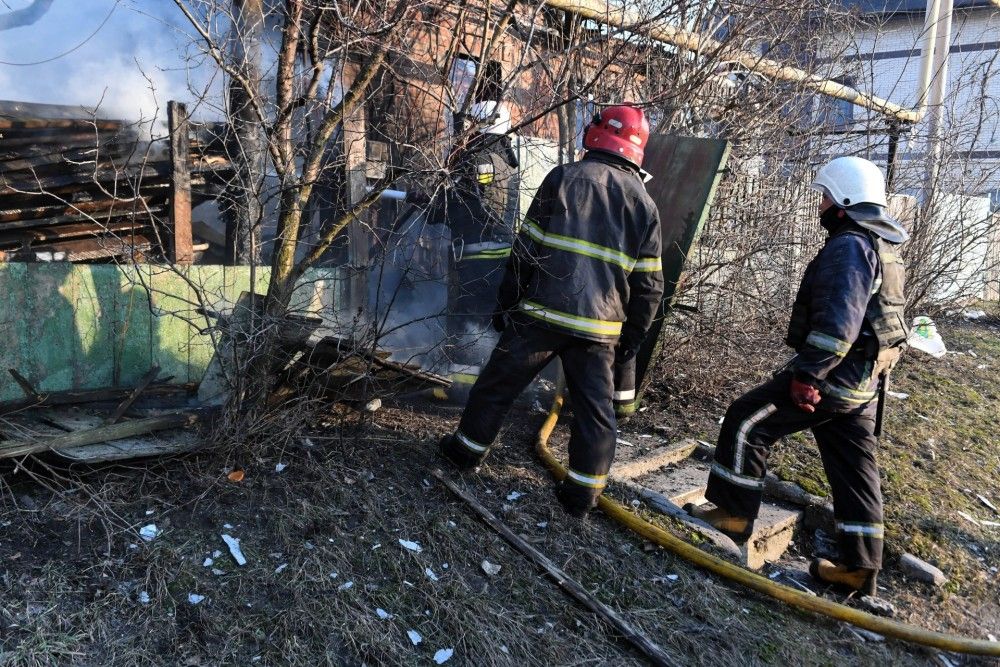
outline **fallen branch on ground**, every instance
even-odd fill
[[[555,580],[557,584],[578,601],[597,614],[620,633],[634,646],[650,659],[653,664],[660,666],[673,666],[677,664],[665,651],[640,631],[632,626],[616,612],[585,590],[580,583],[571,578],[542,553],[518,536],[472,496],[460,488],[443,474],[440,469],[432,469],[432,474],[457,496],[467,504],[494,530],[513,546],[541,567]]]

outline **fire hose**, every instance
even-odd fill
[[[790,606],[840,621],[892,638],[947,651],[988,656],[1000,656],[1000,642],[992,642],[927,630],[913,625],[881,617],[782,585],[698,548],[643,519],[606,495],[599,497],[598,506],[607,516],[648,540],[668,550],[695,565],[771,597]],[[566,470],[549,450],[548,441],[558,421],[563,402],[562,388],[557,393],[547,417],[537,433],[536,452],[558,480],[566,476]]]

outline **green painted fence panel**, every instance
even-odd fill
[[[174,383],[199,382],[213,354],[212,337],[202,332],[216,322],[196,313],[200,305],[221,313],[229,310],[242,292],[250,290],[250,267],[194,266],[180,271],[157,265],[114,266],[53,263],[0,264],[0,381],[0,401],[21,399],[23,393],[5,370],[14,367],[40,391],[47,392],[133,385],[155,363],[161,367],[161,376],[174,375]],[[296,312],[317,315],[329,322],[334,322],[337,270],[309,271],[292,298]],[[270,271],[258,267],[256,271],[256,291],[264,291]]]

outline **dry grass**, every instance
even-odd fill
[[[428,475],[436,437],[454,426],[455,412],[390,407],[375,414],[375,423],[363,430],[349,423],[322,428],[239,459],[247,478],[237,485],[224,480],[234,458],[221,452],[154,464],[59,472],[67,479],[55,494],[15,471],[5,471],[0,514],[0,665],[282,665],[429,664],[437,648],[455,648],[450,665],[599,665],[642,664],[642,658],[491,532]],[[551,481],[529,451],[537,414],[515,424],[483,472],[462,481],[482,502],[596,594],[688,664],[922,664],[930,658],[927,652],[894,642],[864,644],[842,626],[788,610],[767,598],[731,587],[646,544],[599,515],[583,526],[565,518],[551,498]],[[998,501],[984,474],[996,475],[996,449],[990,467],[990,404],[954,408],[987,431],[944,436],[955,419],[938,403],[958,388],[941,386],[938,401],[917,402],[912,383],[922,383],[925,367],[911,363],[901,369],[896,388],[914,396],[891,414],[886,466],[891,522],[918,526],[911,534],[896,528],[889,540],[940,563],[957,583],[942,593],[920,588],[904,594],[905,582],[891,574],[893,600],[906,616],[926,626],[967,632],[995,622],[996,585],[973,574],[996,560],[996,540],[953,517],[955,508],[986,518],[961,489],[973,486]],[[752,379],[753,364],[745,376],[731,376],[712,398],[684,391],[685,377],[658,388],[660,401],[625,428],[634,433],[653,426],[710,437],[725,396]],[[775,463],[781,470],[814,468],[809,447],[785,447]],[[915,466],[918,436],[940,438],[939,465]],[[240,569],[230,558],[219,535],[225,531],[240,538],[249,563]],[[946,497],[927,510],[917,501],[917,479],[932,489],[948,484]],[[933,437],[909,411],[929,411],[943,432]],[[158,540],[143,544],[135,532],[149,521],[164,529]],[[977,327],[974,340],[997,346],[997,333]],[[997,400],[986,374],[978,393],[984,402]],[[954,357],[956,376],[968,375],[967,357]],[[399,538],[421,543],[420,554],[400,548]],[[484,558],[502,566],[492,577],[480,568]],[[960,458],[961,441],[981,448]],[[210,568],[202,564],[216,549],[224,552]],[[424,641],[413,647],[406,631],[417,630]],[[206,596],[198,606],[188,603],[189,592]],[[512,502],[505,498],[514,489],[526,495]]]

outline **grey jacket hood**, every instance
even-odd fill
[[[844,210],[851,219],[860,226],[872,232],[881,238],[893,244],[899,244],[904,242],[909,238],[909,234],[897,220],[889,215],[886,208],[878,205],[865,203],[849,207]]]

